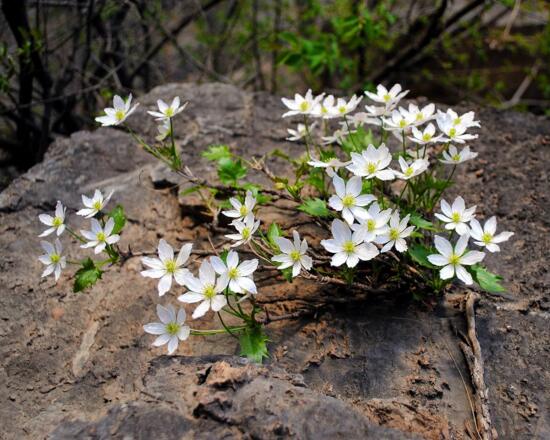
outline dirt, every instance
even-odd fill
[[[209,249],[205,219],[197,215],[197,203],[178,196],[179,181],[139,149],[128,135],[116,129],[99,129],[93,132],[79,132],[52,145],[45,160],[14,181],[0,195],[0,438],[102,439],[107,438],[391,438],[466,439],[465,425],[473,423],[470,401],[474,392],[458,343],[465,328],[464,316],[453,295],[433,301],[415,302],[408,291],[356,301],[350,291],[304,281],[285,286],[264,281],[258,299],[275,315],[299,309],[307,302],[338,298],[342,301],[303,319],[273,323],[268,327],[270,358],[265,366],[250,365],[240,358],[235,340],[227,336],[189,339],[172,358],[150,345],[151,339],[140,326],[154,319],[154,305],[159,302],[154,281],[141,278],[139,258],[130,259],[121,267],[108,272],[97,286],[81,295],[72,293],[70,275],[64,274],[56,286],[51,279],[40,280],[38,214],[62,200],[73,210],[79,207],[81,193],[91,193],[96,187],[116,189],[113,201],[124,205],[130,219],[121,243],[137,251],[151,251],[162,236],[175,245],[192,240],[197,248]],[[500,439],[550,438],[549,385],[549,222],[550,122],[532,115],[474,107],[481,122],[480,140],[472,145],[481,156],[459,168],[457,185],[449,194],[463,193],[468,205],[477,203],[480,216],[498,215],[500,228],[517,233],[501,253],[486,259],[490,269],[506,277],[507,298],[484,295],[476,308],[478,335],[484,359],[491,414]],[[251,94],[226,85],[168,84],[140,98],[141,106],[131,123],[135,129],[154,137],[155,123],[144,112],[160,97],[178,95],[191,102],[175,131],[185,159],[200,176],[214,176],[214,170],[199,157],[209,143],[226,143],[251,157],[279,147],[290,151],[299,147],[285,143],[287,122],[280,119],[282,108],[278,99],[264,94]],[[301,220],[283,212],[269,214],[287,227]],[[81,255],[75,242],[63,237],[73,256]],[[214,320],[203,319],[192,326],[209,329]],[[159,301],[176,303],[173,292]],[[68,222],[76,227],[78,220],[73,215]],[[275,172],[283,172],[282,164],[275,164]],[[465,292],[457,285],[456,295]],[[319,239],[318,230],[309,233]]]

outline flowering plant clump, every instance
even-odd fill
[[[504,291],[498,277],[481,264],[487,252],[500,252],[500,244],[512,237],[512,232],[497,233],[497,218],[491,217],[482,225],[476,217],[476,206],[472,206],[461,196],[446,200],[441,198],[452,184],[456,167],[478,156],[465,143],[478,137],[472,130],[480,126],[473,112],[460,115],[450,109],[445,112],[436,109],[434,104],[399,106],[400,100],[408,94],[397,84],[389,88],[379,85],[375,93],[364,92],[371,102],[358,112],[363,97],[352,96],[350,100],[323,94],[315,96],[311,90],[282,101],[288,110],[281,116],[296,118],[296,129],[288,129],[288,140],[298,143],[297,152],[288,154],[278,150],[259,158],[251,159],[239,156],[226,145],[211,145],[204,150],[203,157],[216,166],[219,183],[195,177],[189,166],[183,163],[174,135],[174,118],[188,106],[175,96],[170,105],[159,99],[158,109],[147,112],[160,123],[156,142],[149,143],[126,127],[142,148],[184,178],[191,185],[182,194],[198,193],[211,214],[213,223],[226,218],[227,244],[203,259],[195,274],[187,265],[190,253],[209,254],[206,250],[193,249],[194,243],[186,243],[177,252],[164,238],[158,242],[158,251],[142,258],[144,277],[157,279],[159,297],[174,289],[181,303],[193,305],[192,320],[217,315],[221,327],[201,331],[185,324],[186,312],[171,305],[157,305],[158,322],[144,325],[145,332],[155,335],[154,346],[167,344],[169,353],[175,352],[179,342],[189,337],[226,333],[239,339],[242,354],[257,362],[267,355],[265,325],[275,320],[295,318],[297,314],[270,317],[257,299],[262,293],[254,277],[262,270],[284,283],[299,278],[338,285],[365,292],[389,292],[406,288],[417,298],[429,293],[442,294],[455,280],[491,293]],[[66,225],[66,210],[59,202],[53,215],[42,214],[38,219],[48,227],[41,236],[67,231],[97,254],[105,253],[108,259],[99,261],[89,259],[73,262],[64,258],[60,241],[42,243],[45,253],[39,260],[47,266],[43,276],[53,273],[57,279],[67,264],[80,264],[75,279],[75,292],[91,286],[100,278],[105,265],[114,264],[132,255],[121,253],[116,244],[124,223],[124,211],[120,205],[106,214],[103,209],[111,197],[96,191],[92,198],[82,196],[84,208],[76,213],[92,220],[89,229],[78,234]],[[278,206],[283,200],[286,208],[306,214],[310,220],[299,224],[318,228],[314,235],[296,228],[285,231],[276,223],[261,218],[266,206]],[[105,109],[106,115],[95,119],[103,125],[122,125],[137,106],[131,107],[131,95],[126,101],[116,95],[112,108]],[[268,167],[267,160],[275,157],[288,163],[289,172],[284,176],[275,175]],[[264,174],[273,184],[266,187],[244,181],[250,170]]]

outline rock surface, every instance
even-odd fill
[[[138,251],[150,251],[162,236],[174,245],[193,240],[198,248],[208,249],[207,228],[191,203],[178,197],[177,180],[137,147],[130,136],[116,129],[99,129],[93,132],[79,132],[52,145],[44,162],[32,168],[0,194],[0,438],[102,439],[106,438],[165,439],[194,438],[383,438],[466,438],[465,424],[472,426],[470,378],[457,342],[465,319],[452,299],[433,305],[414,302],[405,291],[394,296],[337,304],[312,317],[274,323],[269,328],[271,358],[266,366],[248,365],[235,356],[238,348],[231,337],[191,338],[172,358],[150,346],[151,340],[140,327],[154,319],[154,303],[176,302],[173,292],[159,300],[154,281],[141,278],[139,258],[131,258],[120,268],[107,272],[100,283],[84,294],[72,294],[68,273],[55,286],[51,278],[40,280],[38,213],[54,208],[56,200],[63,200],[73,212],[80,205],[80,194],[89,194],[96,188],[117,190],[112,200],[125,206],[129,219],[121,243]],[[550,203],[548,189],[550,165],[550,123],[532,115],[475,108],[483,126],[476,147],[480,158],[458,169],[458,189],[482,216],[498,215],[501,228],[517,232],[502,254],[487,259],[488,266],[505,277],[510,298],[484,297],[476,309],[478,334],[483,354],[493,423],[501,439],[550,438],[550,423],[547,397],[550,391],[549,316],[550,276],[548,272]],[[185,159],[200,176],[214,176],[199,154],[210,143],[227,143],[249,157],[277,148],[299,148],[285,143],[287,122],[281,120],[279,99],[263,94],[252,94],[224,85],[173,84],[159,87],[140,99],[141,107],[131,122],[133,128],[154,137],[155,123],[144,112],[160,97],[180,96],[191,102],[175,131]],[[287,288],[264,285],[259,298],[273,314],[294,310],[312,298],[346,297],[346,290],[295,282]],[[83,256],[76,243],[62,237],[73,257]],[[283,213],[273,213],[287,227],[298,220]],[[203,319],[192,326],[207,329],[213,320]],[[74,227],[84,226],[73,214],[68,222]]]

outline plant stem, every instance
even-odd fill
[[[71,229],[67,226],[66,225],[66,229],[69,233],[72,236],[78,240],[82,243],[86,243],[86,241],[84,238],[77,234]]]

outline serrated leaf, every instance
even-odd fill
[[[482,265],[477,264],[467,268],[477,284],[484,290],[489,292],[493,292],[497,293],[507,291],[500,282],[503,278],[500,276],[489,271]]]
[[[240,336],[239,339],[241,351],[241,356],[245,356],[250,360],[257,363],[261,363],[264,357],[268,357],[267,343],[268,339],[264,333],[262,327],[258,326],[247,327]]]
[[[229,159],[232,157],[232,153],[227,145],[210,145],[208,149],[202,152],[202,156],[208,160],[213,161],[218,161],[222,159]]]
[[[218,176],[221,182],[227,185],[235,185],[239,179],[244,178],[247,174],[247,170],[242,164],[240,159],[236,161],[228,158],[221,158],[218,163]]]
[[[112,234],[118,234],[123,228],[126,222],[126,217],[122,205],[117,205],[114,209],[109,212],[108,216],[113,219],[115,224],[113,229]]]
[[[97,267],[94,262],[91,258],[88,258],[82,262],[82,266],[75,274],[75,279],[73,289],[74,293],[79,292],[95,284],[102,277],[103,271]]]
[[[433,269],[437,268],[433,264],[429,262],[427,256],[436,253],[434,250],[427,247],[421,244],[414,244],[408,247],[408,253],[413,260],[414,261],[424,267]]]
[[[425,219],[419,215],[417,214],[413,214],[410,216],[409,223],[416,226],[419,227],[417,228],[433,231],[437,231],[433,223]]]
[[[268,227],[267,238],[268,240],[273,249],[278,251],[279,250],[279,246],[277,244],[275,239],[283,236],[283,232],[279,225],[277,223],[273,223]]]
[[[304,203],[298,206],[297,209],[310,215],[316,217],[330,217],[331,213],[327,207],[326,203],[324,200],[317,198],[309,199],[304,201]]]

